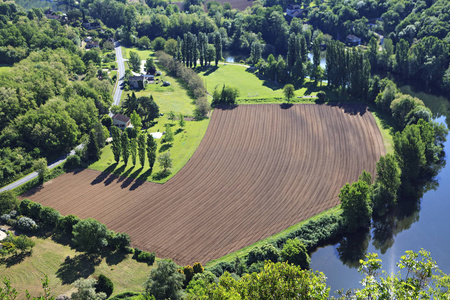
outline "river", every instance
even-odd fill
[[[448,214],[450,210],[450,164],[442,168],[429,188],[419,200],[413,206],[400,208],[401,213],[387,221],[383,220],[376,225],[377,229],[371,228],[370,232],[362,233],[358,236],[342,240],[335,244],[319,248],[311,255],[311,269],[323,272],[327,277],[327,283],[331,288],[331,295],[338,289],[346,289],[361,288],[360,281],[363,277],[357,270],[359,258],[368,253],[377,253],[383,262],[383,269],[389,273],[396,273],[400,270],[395,266],[403,254],[408,250],[418,251],[422,248],[429,251],[441,270],[448,274],[450,273],[450,257],[447,252],[450,247],[449,231],[450,221]],[[417,94],[411,91],[410,87],[402,87],[402,92],[409,93],[422,99],[426,105],[432,109],[435,121],[441,123],[450,123],[450,102],[442,97],[437,97],[423,93]],[[444,147],[445,152],[450,152],[450,133]]]

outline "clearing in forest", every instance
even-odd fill
[[[93,217],[104,223],[112,230],[130,234],[133,246],[149,251],[155,251],[158,257],[167,257],[182,265],[191,264],[198,261],[205,263],[268,237],[316,214],[339,204],[338,193],[345,183],[355,181],[364,169],[374,174],[376,162],[385,151],[381,135],[372,114],[362,105],[348,104],[340,105],[246,105],[215,110],[205,136],[197,150],[187,164],[169,181],[162,185],[89,170],[65,174],[45,184],[42,188],[21,196],[55,208],[63,214],[75,214],[82,218]]]

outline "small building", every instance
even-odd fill
[[[361,44],[361,38],[357,37],[358,36],[352,35],[351,34],[346,37],[345,43],[350,46],[357,46]]]
[[[144,77],[147,81],[147,82],[154,81],[155,78],[154,77],[156,76],[152,75],[143,75]]]
[[[145,87],[146,81],[144,76],[130,76],[128,80],[130,87],[136,89],[144,89]]]
[[[300,6],[301,5],[295,4],[291,4],[287,6],[286,10],[286,14],[291,17],[294,18],[299,18],[302,16],[303,12],[303,11]]]
[[[88,42],[87,42],[85,47],[86,49],[99,48],[99,42],[95,41],[90,41]]]
[[[101,27],[100,23],[96,22],[85,22],[84,24],[83,22],[83,27],[88,30],[93,30],[101,28]]]
[[[116,114],[112,117],[113,123],[113,125],[121,129],[124,129],[128,127],[131,127],[131,123],[130,118],[124,115],[120,114]]]

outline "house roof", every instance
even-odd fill
[[[354,35],[349,35],[345,38],[348,40],[354,42],[358,42],[362,40],[358,37]]]
[[[142,81],[144,80],[144,76],[131,76],[130,78],[129,76],[129,81]]]
[[[124,122],[124,123],[128,123],[130,120],[130,118],[124,115],[120,114],[116,114],[111,118],[113,119]]]

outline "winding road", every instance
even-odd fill
[[[125,72],[124,60],[122,54],[121,48],[119,42],[116,42],[115,45],[116,58],[118,65],[118,77],[119,79],[114,93],[113,100],[113,105],[119,105],[122,93],[122,89]],[[5,191],[14,189],[30,181],[38,176],[37,172],[33,172],[10,184],[0,188],[0,193]],[[68,154],[64,155],[57,160],[49,164],[47,168],[52,169],[60,165],[65,162],[68,156],[75,154],[75,150],[83,148],[84,146],[83,144],[79,144],[74,150],[71,150]],[[109,115],[112,116],[112,114],[110,111]]]

